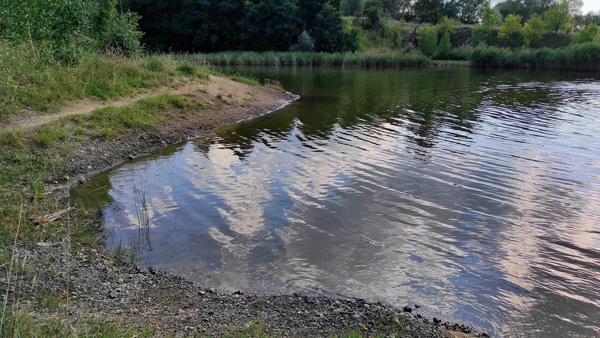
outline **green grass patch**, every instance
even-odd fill
[[[116,337],[129,338],[138,337],[142,338],[154,336],[156,330],[154,326],[150,325],[147,329],[138,330],[127,326],[120,322],[110,321],[103,317],[93,314],[89,314],[79,320],[76,325],[72,326],[60,315],[43,316],[25,311],[9,311],[1,318],[2,330],[2,337],[112,337]]]

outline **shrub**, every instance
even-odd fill
[[[116,8],[117,0],[110,0],[105,2],[100,3],[94,20],[98,34],[97,40],[100,49],[111,54],[130,56],[138,54],[141,50],[140,38],[144,35],[138,28],[138,23],[140,16],[131,12],[120,13]]]
[[[450,54],[449,55],[449,59],[454,60],[468,61],[469,60],[474,49],[473,46],[465,45],[466,46],[461,46],[451,50]]]
[[[429,56],[429,57],[433,56],[436,52],[437,48],[437,35],[435,29],[432,27],[424,27],[421,31],[419,38],[418,45],[419,50],[425,55]]]

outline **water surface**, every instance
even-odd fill
[[[140,259],[143,264],[172,269],[199,282],[225,290],[279,293],[297,291],[381,300],[399,306],[418,302],[420,314],[476,324],[499,337],[600,337],[600,82],[588,74],[562,73],[497,72],[462,69],[377,70],[316,68],[241,68],[228,70],[279,80],[303,99],[274,114],[220,129],[195,140],[128,163],[95,178],[76,194],[104,202],[104,225],[109,231],[108,247],[132,242],[142,249]],[[141,196],[147,200],[150,225],[148,246],[138,228]]]

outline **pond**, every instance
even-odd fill
[[[164,149],[153,155],[132,161],[95,177],[74,193],[81,198],[105,203],[102,220],[110,235],[106,243],[109,248],[135,243],[141,264],[169,269],[218,290],[277,293],[300,292],[363,298],[395,305],[420,304],[419,314],[474,324],[499,337],[579,337],[600,336],[600,105],[600,82],[594,75],[575,73],[543,73],[449,69],[391,69],[279,68],[258,67],[223,69],[260,78],[278,79],[287,89],[303,97],[279,112],[219,129],[195,140]],[[147,217],[149,228],[139,229]]]

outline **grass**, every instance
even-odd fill
[[[6,315],[1,318],[3,330],[1,334],[2,337],[111,337],[122,337],[126,338],[141,337],[152,337],[155,333],[156,329],[151,326],[146,329],[138,330],[127,326],[120,322],[114,322],[100,316],[93,314],[89,314],[79,319],[76,327],[72,327],[67,320],[57,315],[51,315],[43,316],[25,311],[9,311]]]
[[[23,48],[0,41],[0,90],[3,94],[0,98],[0,123],[24,111],[36,114],[52,113],[58,110],[67,102],[84,98],[95,100],[112,100],[122,96],[151,90],[164,86],[173,86],[185,78],[208,80],[208,70],[187,62],[182,62],[166,55],[130,58],[100,55],[91,55],[84,58],[82,62],[73,66],[49,63],[36,59]]]
[[[218,65],[257,65],[280,66],[331,66],[342,67],[347,66],[376,67],[418,67],[428,65],[431,60],[423,55],[414,53],[405,53],[407,54],[388,52],[390,53],[335,53],[291,52],[222,52],[210,54],[193,54],[182,56],[185,59],[193,61],[199,64]]]

